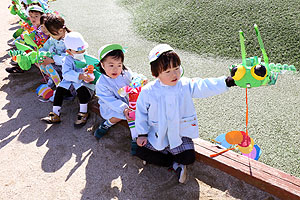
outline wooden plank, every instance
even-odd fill
[[[298,200],[300,199],[300,179],[289,174],[285,173],[280,170],[271,167],[262,163],[246,157],[236,153],[232,151],[227,152],[214,158],[210,158],[210,155],[220,152],[223,149],[207,141],[200,139],[194,139],[196,155],[196,160],[212,166],[221,170],[262,190],[274,195],[281,199]],[[99,109],[99,105],[96,98],[89,104],[89,109],[99,115],[100,115]],[[128,127],[127,121],[122,121],[122,126]]]
[[[276,196],[281,199],[300,199],[300,179],[279,170],[271,167],[262,163],[238,154],[232,151],[227,152],[214,158],[210,158],[210,155],[221,151],[222,149],[211,143],[197,138],[194,142],[195,143],[196,159],[221,170],[258,188]]]

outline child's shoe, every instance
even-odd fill
[[[83,113],[79,112],[77,115],[77,119],[74,124],[74,128],[75,127],[79,128],[85,125],[87,121],[89,114],[87,113]]]
[[[187,179],[187,170],[186,165],[179,164],[176,170],[175,169],[178,179],[179,183],[185,183]]]
[[[60,117],[61,116],[59,116],[53,112],[50,112],[48,116],[41,119],[41,121],[44,121],[50,124],[59,123],[61,122]]]
[[[99,127],[94,133],[94,135],[96,138],[98,140],[104,136],[105,135],[106,135],[110,127],[109,127],[105,125],[104,124],[105,121],[103,121],[101,125]]]

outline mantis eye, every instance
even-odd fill
[[[257,80],[264,80],[266,78],[267,74],[267,70],[265,66],[259,64],[257,65],[252,67],[251,70],[251,75]]]
[[[244,66],[240,65],[233,67],[231,71],[231,75],[234,80],[237,81],[241,79],[242,79],[246,72],[246,70]]]

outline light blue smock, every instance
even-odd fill
[[[228,90],[225,81],[225,77],[204,79],[196,78],[193,79],[182,77],[175,86],[170,86],[164,85],[157,79],[149,83],[143,87],[141,92],[137,101],[135,126],[138,134],[140,135],[144,134],[148,134],[148,141],[156,150],[164,150],[169,144],[171,149],[175,148],[182,144],[181,137],[197,138],[199,137],[198,126],[198,122],[194,105],[193,98],[204,98],[220,94]]]
[[[58,86],[67,89],[69,89],[72,84],[76,90],[82,86],[85,86],[91,89],[91,90],[95,90],[95,86],[94,84],[90,84],[78,79],[80,74],[84,72],[84,68],[77,68],[74,62],[74,58],[72,56],[68,55],[63,60],[62,71],[62,75],[63,79],[59,84]]]
[[[45,43],[42,48],[39,49],[39,51],[47,51],[51,53],[54,53],[53,59],[56,65],[63,65],[63,59],[68,55],[66,52],[66,47],[64,43],[64,38],[63,38],[59,40],[53,39],[55,38],[50,37]]]
[[[123,112],[125,108],[128,108],[129,101],[127,96],[123,97],[122,97],[118,94],[118,90],[121,88],[130,84],[132,79],[132,74],[131,70],[127,68],[129,70],[124,70],[121,75],[120,74],[117,78],[113,79],[103,74],[100,77],[96,84],[96,95],[98,96],[99,100],[98,102],[100,106],[100,113],[103,118],[107,120],[113,117],[126,120],[126,118]]]

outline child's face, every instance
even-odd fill
[[[40,12],[36,12],[30,11],[29,14],[29,18],[31,22],[33,25],[38,27],[39,25],[40,27],[40,19],[42,14]]]
[[[50,33],[47,29],[44,24],[41,24],[40,26],[41,30],[44,34],[49,36],[50,34]]]
[[[53,34],[49,32],[50,36],[55,39],[58,40],[62,39],[65,35],[65,29],[62,28],[58,30],[57,33],[56,32],[54,36]]]
[[[106,73],[106,75],[113,79],[117,78],[122,72],[123,64],[122,60],[121,58],[117,58],[117,59],[111,56],[108,56],[102,61],[101,62],[102,67]]]
[[[164,84],[170,86],[175,86],[179,80],[180,78],[181,73],[180,70],[180,66],[174,67],[171,65],[171,67],[167,69],[167,70],[160,73],[159,74],[157,78],[159,78],[160,81]]]
[[[75,59],[78,60],[83,60],[84,58],[84,54],[86,50],[74,51],[76,50],[69,49],[65,51]]]

